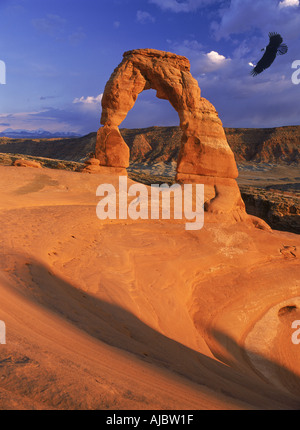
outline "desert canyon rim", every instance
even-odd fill
[[[234,156],[227,142],[221,120],[212,104],[201,96],[197,81],[192,77],[188,60],[175,54],[147,49],[128,51],[107,83],[102,100],[101,126],[98,132],[94,158],[87,163],[83,173],[18,166],[1,166],[1,200],[0,319],[6,323],[6,344],[0,345],[0,409],[298,409],[300,388],[299,346],[292,343],[291,322],[300,318],[299,235],[273,230],[263,221],[247,214],[236,180],[238,172]],[[158,98],[167,99],[178,113],[183,134],[176,175],[177,183],[205,184],[205,222],[200,231],[185,231],[184,220],[99,220],[96,215],[96,190],[100,183],[110,183],[118,189],[119,175],[126,175],[130,154],[118,128],[142,91],[155,88]],[[135,183],[128,178],[128,185]]]

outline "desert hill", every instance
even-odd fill
[[[274,128],[258,129],[224,128],[228,142],[235,155],[236,163],[243,162],[286,163],[299,163],[300,139],[300,126],[289,126]],[[157,162],[171,162],[177,160],[178,152],[180,147],[181,131],[179,127],[152,127],[147,129],[121,130],[121,134],[131,150],[131,160],[141,162],[147,160],[152,163]]]
[[[300,126],[288,126],[284,127],[257,129],[225,128],[225,131],[229,144],[235,155],[237,162],[246,161],[260,163],[299,163],[300,158],[299,154],[300,148]]]
[[[2,153],[21,154],[47,158],[74,161],[79,161],[87,156],[88,153],[94,150],[96,137],[96,133],[91,133],[87,135],[79,138],[58,138],[44,139],[25,139],[0,137],[0,152]]]
[[[299,163],[300,133],[300,126],[287,126],[285,127],[259,129],[225,128],[228,142],[235,155],[237,163],[243,162],[270,163]],[[181,131],[179,127],[150,127],[141,129],[121,129],[121,134],[130,148],[132,162],[145,162],[152,163],[177,161],[181,138]],[[0,153],[16,153],[42,157],[73,161],[79,161],[86,157],[88,153],[94,151],[96,139],[96,133],[91,133],[85,136],[77,138],[45,139],[19,139],[0,137]]]

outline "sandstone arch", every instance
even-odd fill
[[[179,183],[190,182],[204,183],[207,197],[207,210],[218,212],[230,211],[237,207],[244,212],[244,207],[235,178],[239,175],[233,153],[229,147],[221,121],[215,108],[209,101],[202,97],[198,83],[192,76],[190,72],[190,64],[187,58],[172,53],[150,49],[139,49],[130,51],[124,53],[122,61],[112,74],[105,87],[102,103],[101,127],[98,131],[95,153],[102,166],[108,166],[118,168],[127,168],[129,164],[129,150],[120,133],[118,127],[125,118],[129,110],[133,107],[139,93],[150,88],[156,90],[156,96],[169,101],[179,115],[180,125],[183,132],[181,148],[178,160],[176,178]]]

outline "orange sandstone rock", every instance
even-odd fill
[[[88,159],[84,162],[87,165],[92,165],[99,166],[100,164],[100,160],[99,160],[96,158],[92,157]]]
[[[18,159],[16,160],[15,160],[13,164],[14,166],[23,167],[29,167],[38,168],[42,168],[42,165],[38,162],[32,160]]]
[[[206,208],[213,212],[229,212],[238,205],[238,210],[245,210],[235,178],[239,175],[233,153],[228,144],[222,123],[214,106],[207,100],[201,96],[197,80],[193,78],[190,72],[190,64],[187,58],[172,53],[150,49],[139,49],[123,53],[123,62],[114,71],[106,84],[102,100],[102,106],[101,127],[98,132],[95,153],[101,165],[126,168],[129,164],[129,149],[119,131],[118,127],[125,118],[128,112],[134,105],[139,93],[150,88],[155,89],[157,98],[168,100],[177,112],[180,120],[180,126],[183,132],[177,167],[177,181],[183,183],[193,174],[193,182],[206,183],[202,178],[219,178],[213,180],[216,184],[209,186],[212,191],[211,203]]]
[[[100,164],[105,166],[118,167],[122,167],[127,168],[129,165],[129,156],[130,152],[128,147],[122,137],[117,126],[110,126],[106,125],[99,129],[97,135],[97,139],[95,151],[96,157],[100,160]]]

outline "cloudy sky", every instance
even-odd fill
[[[192,74],[198,80],[202,95],[214,104],[224,125],[228,127],[268,127],[300,124],[300,86],[292,83],[293,62],[300,59],[300,11],[299,0],[0,0],[0,83],[0,131],[10,128],[17,129],[74,132],[85,134],[98,129],[100,125],[101,99],[105,85],[114,69],[121,62],[123,52],[133,49],[150,48],[173,52],[187,57],[190,61]],[[134,107],[120,127],[136,128],[157,125],[178,125],[178,117],[168,101],[156,99],[153,89],[140,94]],[[268,45],[268,32],[279,32],[290,49],[286,55],[278,56],[271,67],[255,78],[250,75],[251,67],[249,63],[256,64],[262,55],[261,49]],[[3,75],[3,63],[6,67],[6,84]]]

